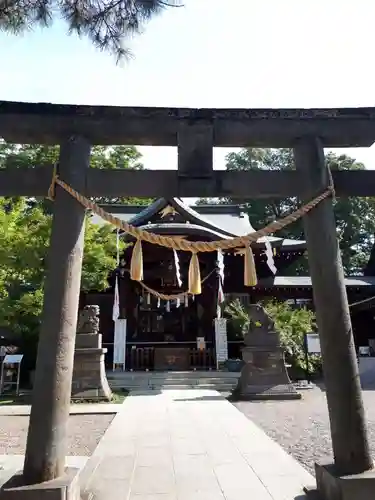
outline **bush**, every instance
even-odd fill
[[[281,343],[284,348],[287,362],[298,368],[305,370],[306,366],[304,344],[304,335],[314,329],[315,321],[315,313],[305,307],[294,307],[285,302],[273,301],[264,302],[265,309],[272,318],[275,323],[276,330],[279,331]],[[310,369],[316,369],[317,357],[311,360]]]

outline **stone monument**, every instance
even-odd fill
[[[105,371],[104,358],[107,349],[102,348],[102,336],[99,332],[99,306],[95,305],[87,305],[79,314],[75,349],[72,388],[72,399],[76,399],[105,400],[110,401],[112,397],[112,393],[108,383]]]
[[[273,320],[270,318],[262,306],[255,304],[249,306],[250,323],[248,331],[245,335],[244,340],[245,345],[242,350],[244,365],[237,386],[234,390],[232,395],[234,399],[250,400],[261,399],[300,399],[301,396],[292,385],[287,372],[284,359],[284,353],[280,341],[279,335],[275,328]]]

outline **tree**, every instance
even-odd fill
[[[305,307],[294,307],[286,302],[272,300],[264,302],[264,306],[267,313],[274,321],[276,330],[280,336],[281,345],[283,346],[287,362],[291,363],[295,367],[306,370],[304,344],[304,335],[314,330],[315,324],[315,313]],[[310,356],[311,369],[316,370],[321,368],[321,361],[320,357],[314,356]]]
[[[51,26],[53,19],[58,16],[62,17],[67,23],[69,33],[75,33],[80,37],[84,36],[89,38],[93,45],[101,50],[105,50],[115,55],[118,60],[130,53],[123,45],[124,40],[131,35],[139,33],[145,23],[168,7],[178,6],[182,4],[177,0],[109,0],[99,1],[83,0],[79,1],[75,0],[0,0],[0,29],[7,32],[18,34],[36,26],[47,27]]]
[[[41,166],[53,164],[58,161],[59,151],[59,146],[35,145],[20,145],[10,144],[0,141],[0,168],[20,168]],[[94,146],[92,149],[90,165],[92,168],[107,169],[131,169],[140,170],[144,168],[141,161],[142,157],[141,153],[133,146],[115,146],[111,147],[99,146]],[[98,203],[109,203],[114,204],[118,203],[147,205],[153,200],[138,198],[116,198],[102,197],[93,199]]]
[[[0,198],[0,325],[7,327],[20,336],[24,351],[28,357],[27,363],[30,368],[35,360],[36,348],[43,301],[43,293],[48,245],[51,227],[51,215],[47,214],[40,205],[30,205],[25,198],[9,199]],[[108,273],[116,267],[116,237],[111,226],[107,225],[99,226],[92,224],[88,218],[86,222],[85,241],[82,274],[82,290],[103,290],[108,287]]]
[[[345,273],[349,275],[361,273],[369,257],[373,243],[373,235],[375,231],[375,198],[357,198],[340,198],[335,201],[334,207],[337,225],[337,230]],[[269,149],[249,148],[242,150],[238,153],[230,153],[227,157],[226,170],[294,170],[294,163],[292,150],[286,149]],[[229,198],[219,200],[219,203],[243,203],[251,221],[255,228],[261,228],[273,220],[297,209],[298,205],[298,198],[274,199],[253,199],[233,200]],[[337,155],[329,152],[326,156],[326,161],[330,169],[361,170],[365,169],[364,165],[345,155]],[[278,232],[276,236],[295,239],[304,239],[303,221],[300,220]],[[300,273],[308,273],[307,259],[301,259],[295,272]],[[207,199],[199,202],[206,203]]]

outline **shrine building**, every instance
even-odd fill
[[[254,287],[244,287],[244,259],[239,248],[224,252],[221,265],[217,252],[201,253],[199,257],[203,293],[194,297],[185,295],[178,299],[162,300],[157,293],[168,295],[180,294],[187,288],[190,253],[178,252],[177,262],[173,250],[143,242],[143,260],[144,278],[142,283],[130,279],[129,269],[133,244],[132,238],[123,233],[121,237],[127,245],[120,259],[120,263],[109,278],[109,289],[102,293],[92,292],[81,294],[80,307],[89,304],[100,305],[100,329],[103,335],[103,344],[108,350],[106,361],[108,367],[112,366],[114,342],[114,324],[112,314],[116,276],[118,281],[120,317],[127,319],[126,338],[126,370],[199,370],[216,369],[214,320],[217,316],[221,290],[227,299],[239,298],[243,303],[253,303],[266,298],[270,298],[313,307],[311,277],[291,275],[291,267],[306,254],[306,241],[275,237],[261,238],[252,245],[259,283]],[[148,206],[114,205],[100,205],[104,210],[122,220],[152,233],[184,238],[193,241],[213,241],[242,236],[255,231],[248,216],[242,207],[237,205],[200,205],[188,206],[179,198],[166,199],[162,198]],[[364,276],[345,277],[345,281],[351,312],[356,346],[368,345],[370,339],[375,336],[374,314],[365,306],[366,300],[375,296],[375,269],[371,269],[371,258]],[[241,358],[242,340],[227,328],[228,359]],[[276,274],[269,264],[266,251],[271,247]],[[92,215],[92,223],[103,224],[103,220],[96,215]]]

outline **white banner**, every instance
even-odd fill
[[[275,274],[277,273],[277,269],[275,265],[273,254],[273,250],[270,241],[267,236],[265,238],[264,236],[265,248],[266,248],[265,252],[267,259],[267,264],[272,273]]]
[[[227,330],[227,320],[224,318],[215,318],[215,334],[216,360],[217,368],[220,363],[227,361],[228,357],[228,353]]]
[[[125,370],[126,347],[127,319],[118,319],[115,321],[114,336],[114,340],[113,363],[113,369],[118,364],[123,364],[123,370]]]
[[[114,294],[114,298],[112,314],[112,318],[115,323],[118,318],[119,318],[120,314],[119,295],[118,276],[116,275],[115,281]]]
[[[176,276],[177,282],[179,287],[182,287],[182,280],[180,271],[180,267],[179,258],[176,250],[173,250],[175,267]]]

